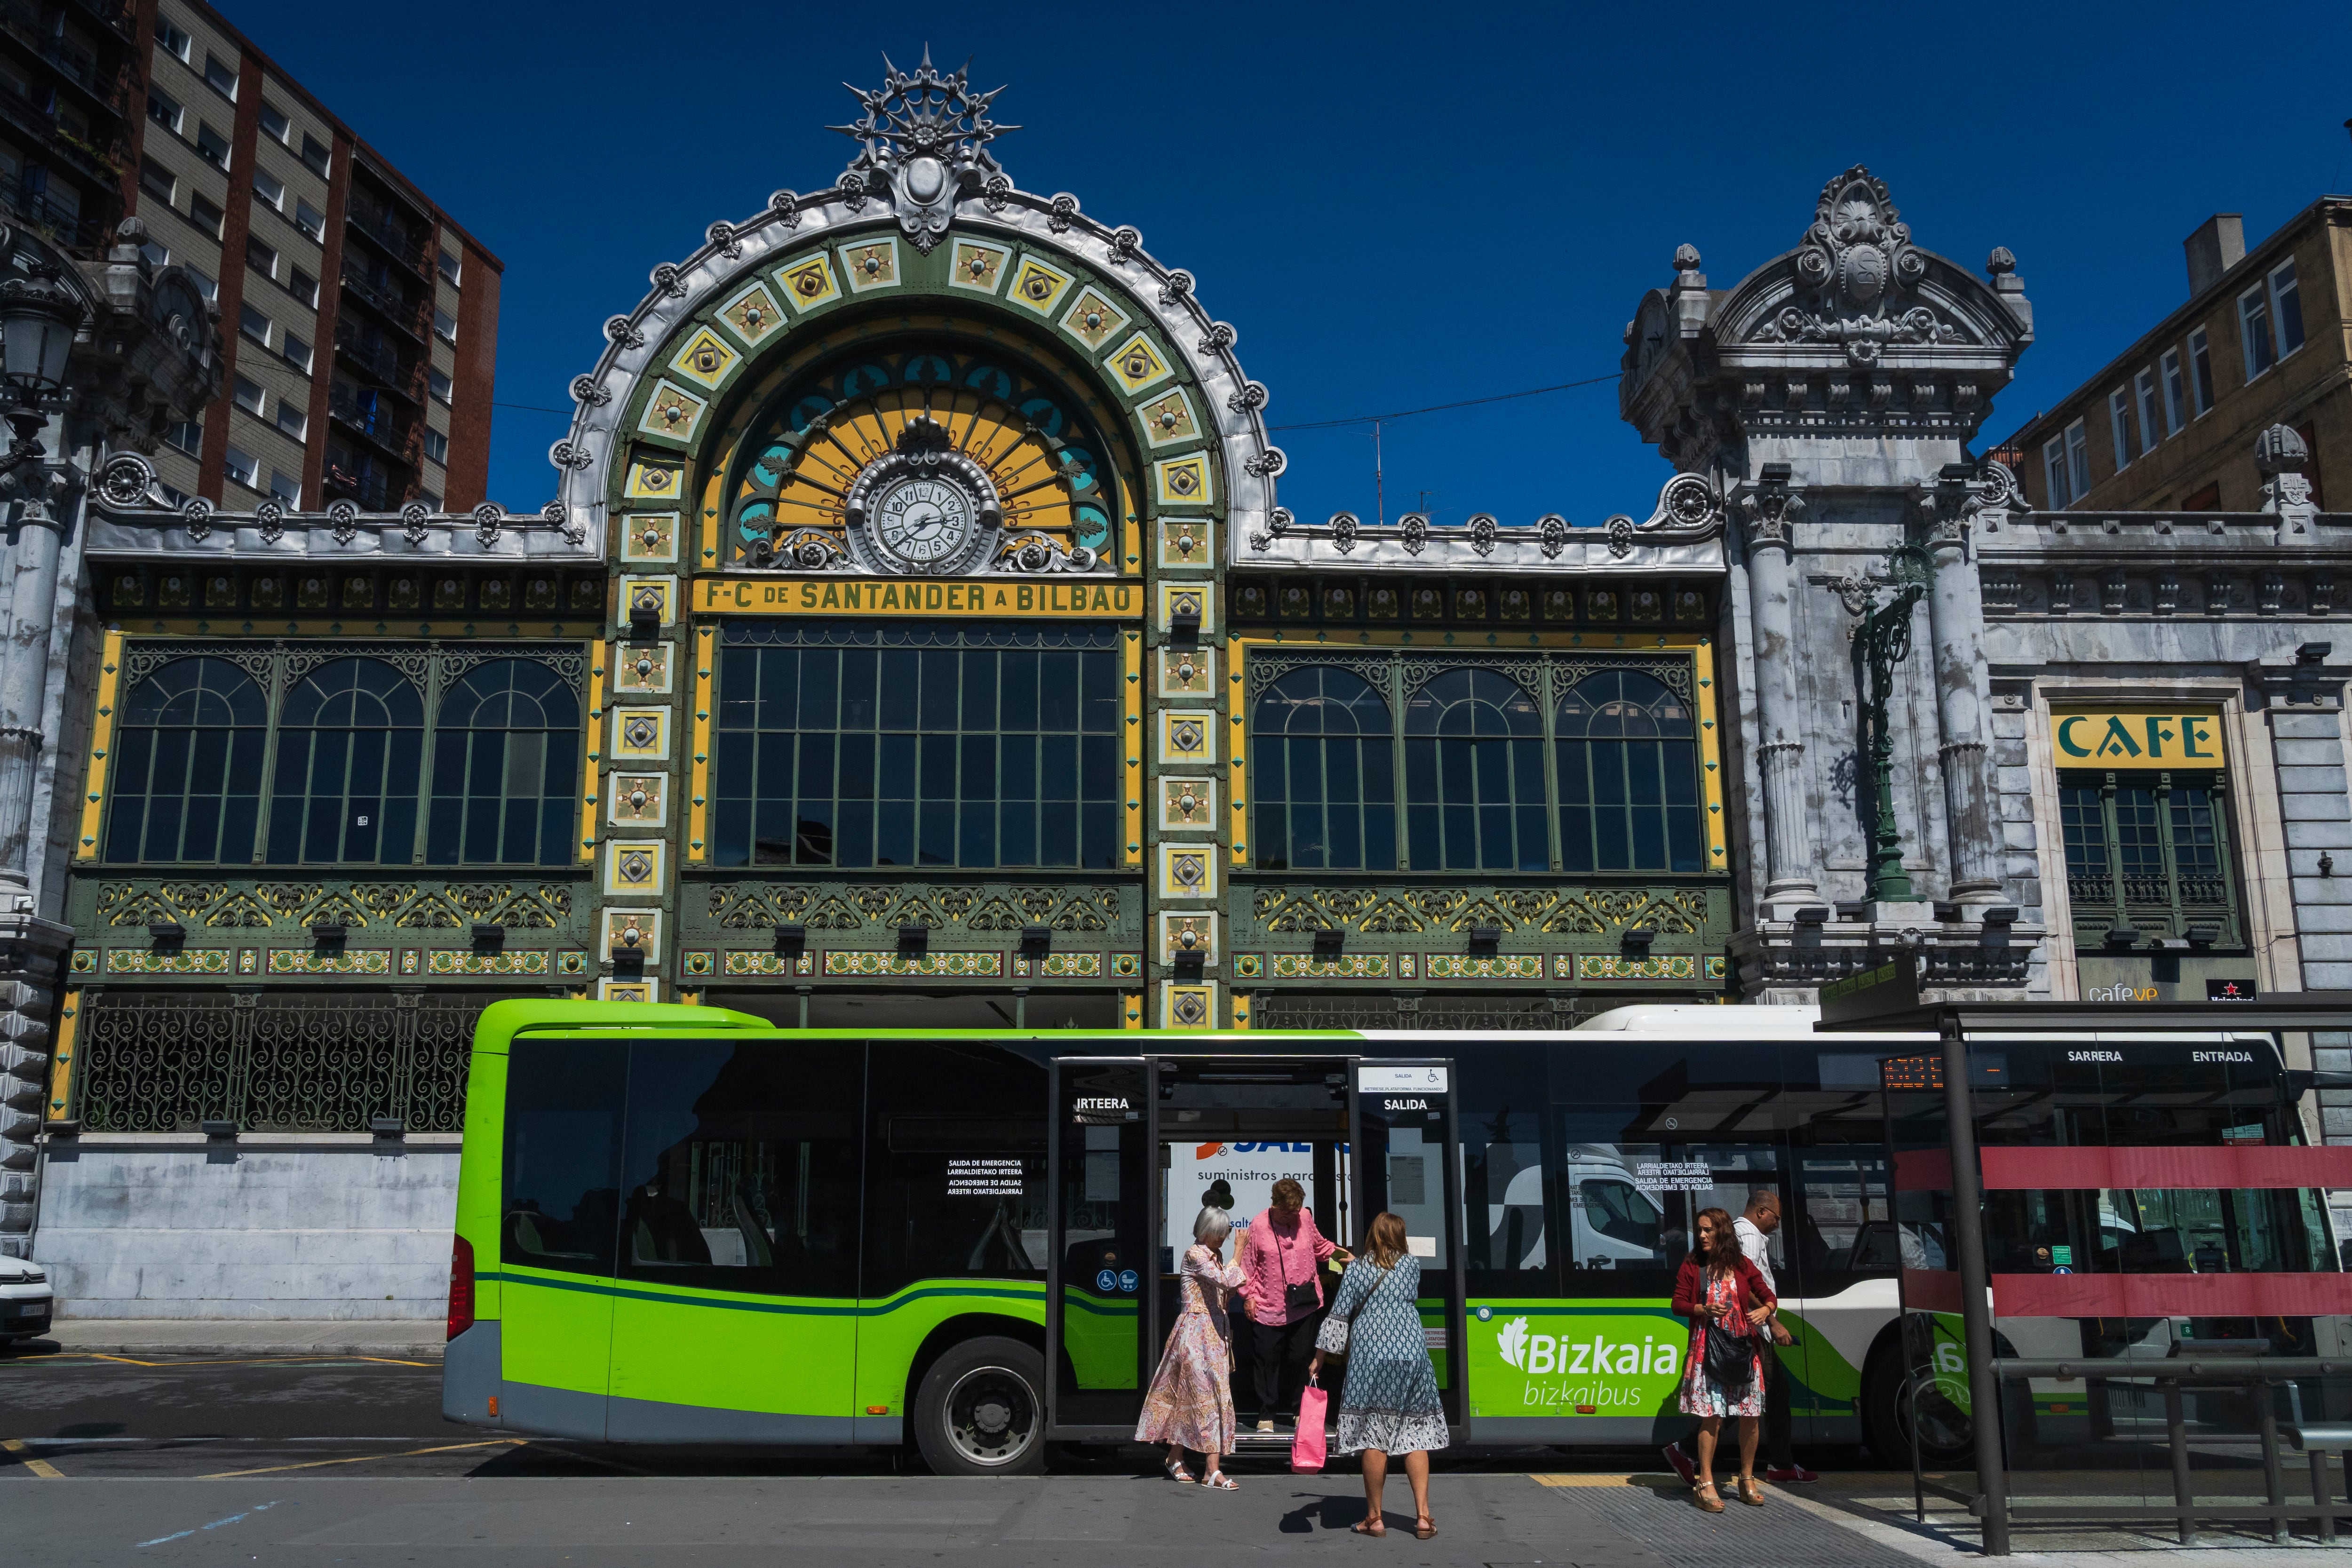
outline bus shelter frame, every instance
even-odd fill
[[[1953,1203],[1952,1245],[1960,1285],[1960,1310],[1967,1358],[1979,1493],[1966,1502],[1982,1520],[1982,1553],[1990,1557],[2011,1554],[2011,1510],[2000,1402],[2005,1370],[1994,1358],[1993,1313],[1984,1233],[1981,1162],[1977,1140],[1969,1048],[1972,1036],[2030,1033],[2294,1033],[2352,1030],[2352,992],[2304,992],[2227,1001],[2115,1004],[2075,1001],[1943,1001],[1920,996],[1916,957],[1907,952],[1822,990],[1817,1033],[1934,1033],[1940,1045]],[[2131,1516],[2188,1523],[2186,1499],[2172,1508],[2098,1510],[2103,1521]],[[1916,1487],[1918,1468],[1916,1440],[1913,1444]],[[1916,1053],[1890,1050],[1889,1058]]]

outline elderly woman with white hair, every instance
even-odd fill
[[[1237,1425],[1231,1393],[1231,1331],[1225,1306],[1231,1295],[1249,1296],[1244,1269],[1224,1260],[1223,1247],[1233,1226],[1228,1212],[1204,1205],[1193,1223],[1194,1245],[1187,1249],[1180,1266],[1180,1310],[1143,1405],[1135,1440],[1167,1445],[1166,1474],[1178,1483],[1192,1484],[1195,1479],[1186,1468],[1186,1449],[1204,1455],[1206,1472],[1201,1481],[1214,1489],[1238,1489],[1221,1469],[1221,1459],[1234,1450]]]

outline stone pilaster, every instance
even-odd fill
[[[1775,465],[1739,504],[1746,524],[1759,736],[1759,759],[1764,806],[1768,879],[1762,903],[1819,899],[1808,815],[1801,720],[1796,684],[1793,617],[1795,582],[1790,531],[1805,509],[1802,498],[1789,489],[1785,465]]]
[[[1995,903],[2001,900],[2000,830],[1994,817],[1987,765],[1989,682],[1984,645],[1981,584],[1969,548],[1965,507],[1969,498],[1965,475],[1948,473],[1919,502],[1928,526],[1927,548],[1933,565],[1928,602],[1938,729],[1937,761],[1944,788],[1950,858],[1949,898],[1960,903]]]

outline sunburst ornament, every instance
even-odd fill
[[[968,67],[944,74],[933,66],[927,45],[920,66],[912,74],[899,70],[885,54],[886,79],[880,89],[866,90],[844,83],[859,101],[864,113],[852,124],[828,127],[860,142],[862,150],[845,172],[843,185],[866,196],[887,191],[902,229],[919,251],[929,252],[945,233],[957,201],[1004,180],[1003,169],[987,149],[997,135],[1021,127],[992,123],[986,111],[1003,88],[979,93],[970,89]]]

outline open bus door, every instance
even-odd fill
[[[1349,1243],[1355,1246],[1373,1215],[1384,1210],[1397,1214],[1405,1223],[1409,1251],[1422,1260],[1420,1306],[1425,1339],[1438,1379],[1448,1425],[1460,1430],[1465,1421],[1464,1308],[1465,1264],[1459,1226],[1462,1205],[1455,1107],[1458,1079],[1450,1058],[1354,1062],[1353,1131],[1356,1226]]]
[[[1158,1229],[1150,1112],[1153,1098],[1151,1065],[1140,1058],[1063,1058],[1053,1065],[1047,1273],[1047,1429],[1058,1438],[1131,1438],[1156,1358],[1159,1332],[1153,1310],[1157,1273],[1150,1240]]]

